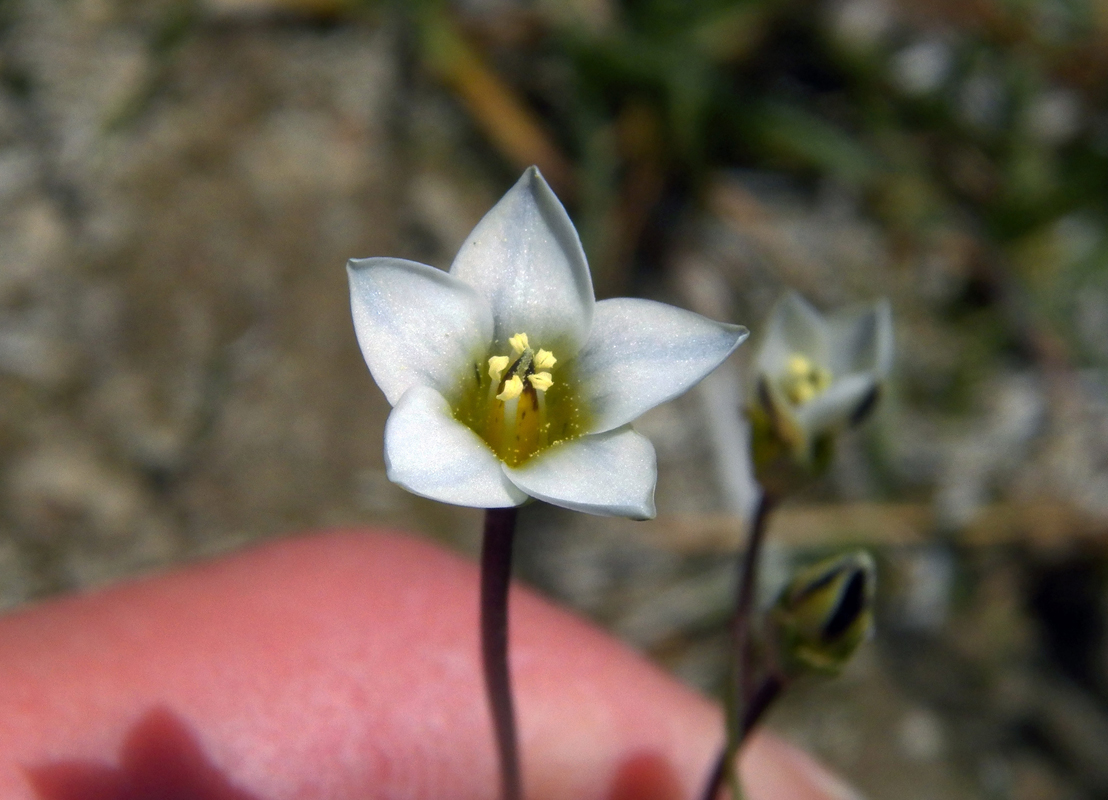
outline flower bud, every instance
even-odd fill
[[[875,589],[875,563],[867,551],[858,550],[829,558],[799,571],[782,592],[769,615],[771,634],[776,643],[782,669],[790,676],[813,671],[828,674],[837,674],[851,657],[858,646],[871,635],[873,622],[872,608]]]

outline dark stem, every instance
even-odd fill
[[[769,494],[763,491],[750,527],[747,546],[741,561],[738,582],[735,613],[732,621],[733,643],[733,654],[737,668],[734,677],[734,686],[737,703],[732,712],[732,721],[741,719],[754,691],[751,637],[751,628],[754,601],[756,594],[758,569],[769,517],[775,504]]]
[[[780,675],[770,675],[762,682],[751,698],[744,714],[739,744],[741,745],[752,730],[760,721],[765,712],[780,695],[786,687],[786,683]]]
[[[761,684],[754,693],[745,711],[737,743],[740,747],[764,714],[785,689],[786,683],[780,675],[769,675]],[[713,767],[702,800],[715,800],[727,775],[729,752],[728,747],[724,746],[718,755]]]
[[[481,566],[481,589],[480,604],[482,657],[486,689],[493,723],[501,774],[501,799],[506,800],[521,800],[521,783],[514,710],[507,656],[508,634],[508,591],[510,578],[512,548],[517,510],[513,507],[486,510]]]
[[[753,653],[750,634],[757,579],[757,569],[766,533],[768,518],[775,505],[771,495],[763,490],[750,526],[747,546],[740,561],[735,611],[732,621],[732,679],[727,710],[727,741],[722,755],[713,771],[704,796],[705,800],[714,800],[725,778],[729,778],[733,787],[738,786],[732,770],[736,754],[748,730],[745,723],[755,695]]]

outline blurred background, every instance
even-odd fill
[[[600,296],[650,296],[750,327],[752,343],[699,389],[639,420],[659,452],[658,521],[631,524],[529,506],[522,516],[516,572],[542,591],[588,614],[691,684],[712,693],[721,685],[734,564],[752,494],[742,449],[743,371],[773,300],[790,286],[824,309],[890,297],[898,334],[896,378],[875,419],[841,446],[831,475],[775,516],[765,574],[770,588],[795,564],[858,543],[872,548],[882,568],[878,634],[840,679],[802,684],[772,714],[768,724],[823,758],[873,798],[1108,798],[1108,93],[1108,7],[1096,0],[482,0],[398,3],[309,0],[0,0],[0,602],[7,609],[312,527],[378,523],[420,532],[474,554],[482,515],[419,500],[386,481],[381,452],[386,406],[354,344],[343,263],[352,256],[398,255],[446,267],[471,228],[530,163],[539,164],[580,227]]]

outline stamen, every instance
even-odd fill
[[[536,354],[534,360],[534,367],[541,370],[547,370],[552,368],[557,361],[551,352],[541,348]]]
[[[552,373],[558,360],[551,351],[543,349],[533,350],[527,333],[519,332],[507,339],[512,353],[488,357],[485,366],[476,361],[474,368],[477,385],[455,410],[455,416],[480,436],[500,459],[511,466],[517,466],[554,443],[579,435],[581,426],[575,396],[567,392],[573,384],[572,373],[560,373],[556,382]]]
[[[790,402],[794,405],[803,405],[825,391],[830,385],[832,381],[832,375],[827,369],[814,363],[803,355],[797,353],[790,356],[786,364],[782,387]]]
[[[812,369],[812,364],[805,356],[798,354],[793,354],[788,360],[786,369],[790,377],[800,379],[807,378]]]
[[[499,397],[503,398],[501,428],[499,434],[498,453],[501,458],[511,463],[516,460],[519,451],[517,439],[518,435],[519,410],[521,405],[521,391],[517,389],[509,398],[503,397],[514,383],[522,388],[522,381],[515,375],[506,385],[505,392]]]
[[[492,380],[493,384],[498,385],[503,375],[504,371],[508,366],[510,359],[506,356],[494,356],[489,358],[488,362],[489,366],[488,374]]]
[[[528,380],[533,388],[541,392],[548,390],[553,384],[552,375],[548,372],[540,372],[528,376]]]
[[[547,414],[547,407],[546,394],[544,390],[537,390],[536,386],[535,397],[537,404],[539,443],[539,448],[547,448],[550,444],[550,430],[551,426]]]
[[[514,375],[506,381],[502,392],[496,395],[496,399],[503,401],[513,400],[519,397],[523,390],[523,385],[522,381],[518,375]]]
[[[509,339],[509,343],[515,355],[520,355],[530,348],[528,337],[526,333],[519,333]]]
[[[813,398],[816,394],[815,390],[808,382],[796,382],[790,388],[788,395],[791,402],[795,405],[803,405]]]

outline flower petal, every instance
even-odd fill
[[[564,209],[535,166],[531,167],[475,228],[461,248],[449,272],[469,284],[487,299],[495,316],[495,338],[501,345],[518,332],[528,333],[532,347],[550,350],[560,359],[570,358],[580,349],[589,333],[595,299],[588,265],[576,231]]]
[[[656,515],[653,497],[657,476],[656,457],[652,443],[627,426],[606,433],[590,435],[556,444],[518,467],[502,466],[504,472],[517,487],[531,496],[562,507],[593,514],[648,519]]]
[[[630,422],[646,411],[685,392],[721,364],[749,334],[745,327],[717,322],[689,311],[649,300],[618,298],[597,303],[590,336],[576,359],[576,375],[584,402],[590,413],[589,433],[608,431]]]
[[[856,373],[835,380],[827,390],[807,403],[794,409],[794,417],[809,435],[846,427],[877,386],[877,379],[870,373]]]
[[[831,369],[836,375],[854,372],[870,372],[880,379],[888,375],[893,359],[893,332],[891,308],[887,300],[882,300],[869,307],[852,313],[837,314],[828,321],[831,356]]]
[[[506,478],[500,467],[501,463],[489,447],[472,431],[454,418],[449,405],[441,394],[427,386],[413,385],[401,398],[388,417],[385,429],[385,459],[388,478],[413,493],[446,503],[481,508],[507,507],[521,504],[528,498]]]
[[[446,396],[452,396],[458,390],[460,381],[472,378],[474,365],[484,359],[492,341],[493,323],[489,305],[468,285],[447,273],[427,265],[395,258],[352,259],[348,264],[353,319],[358,340],[371,373],[391,404],[395,405],[410,386],[420,384],[433,387]]]
[[[768,321],[766,337],[756,359],[756,369],[758,374],[778,377],[787,365],[789,358],[795,354],[803,355],[817,365],[828,366],[830,357],[827,325],[822,315],[796,292],[790,291],[775,304]]]

